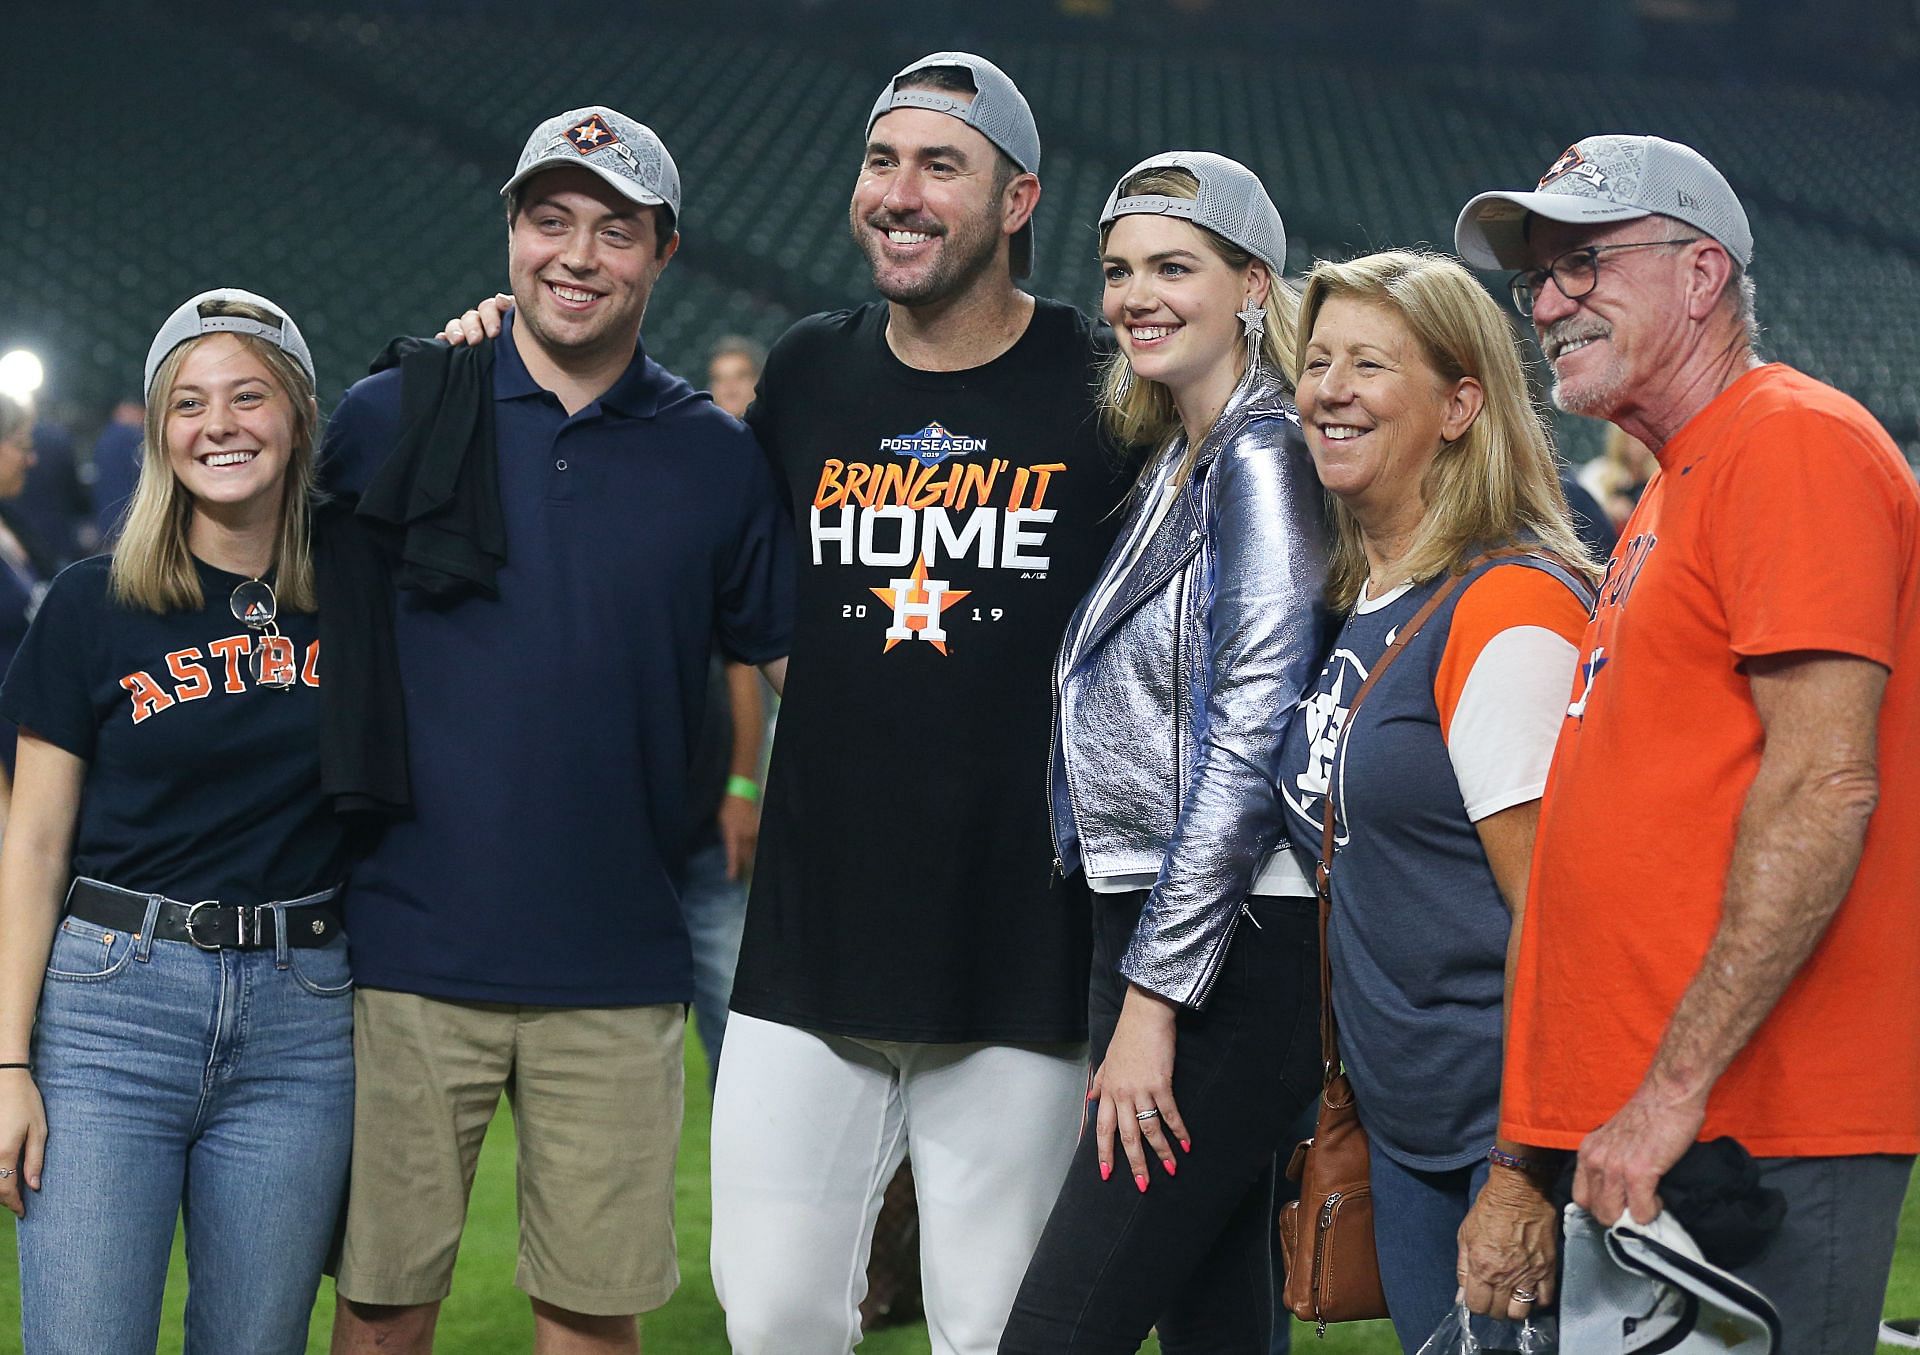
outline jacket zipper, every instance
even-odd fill
[[[1052,664],[1051,705],[1053,714],[1049,737],[1049,752],[1046,782],[1052,844],[1054,850],[1051,883],[1054,878],[1065,879],[1061,850],[1060,826],[1052,820],[1055,813],[1054,772],[1056,760],[1065,772],[1069,814],[1077,814],[1071,770],[1068,766],[1064,743],[1060,736],[1064,705],[1062,691],[1066,674],[1063,662],[1066,656],[1066,647],[1073,637],[1069,634]]]
[[[1050,689],[1052,717],[1049,735],[1049,750],[1046,778],[1046,792],[1049,815],[1050,838],[1053,851],[1052,874],[1049,878],[1049,885],[1055,879],[1064,879],[1064,872],[1061,856],[1059,825],[1054,820],[1056,809],[1054,782],[1055,761],[1060,757],[1059,746],[1060,706],[1058,669],[1059,665],[1057,655]]]
[[[1174,822],[1178,824],[1183,798],[1182,790],[1185,777],[1180,711],[1185,697],[1183,681],[1183,655],[1189,594],[1191,582],[1188,570],[1183,566],[1180,572],[1173,627],[1173,673],[1170,714],[1173,731],[1173,804]]]

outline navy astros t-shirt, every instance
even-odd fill
[[[785,478],[801,542],[799,601],[791,664],[773,753],[747,927],[731,1005],[750,1016],[856,1037],[930,1042],[1083,1040],[1091,906],[1082,876],[1063,882],[1054,871],[1046,788],[1052,713],[1051,665],[1066,623],[1111,546],[1128,477],[1100,440],[1091,389],[1101,334],[1072,306],[1039,300],[1024,335],[999,358],[969,371],[926,372],[904,365],[887,346],[885,304],[811,317],[792,328],[771,353],[749,422]]]
[[[494,391],[500,488],[507,543],[497,599],[474,597],[446,607],[402,591],[395,613],[415,816],[392,826],[354,875],[346,906],[357,983],[449,999],[577,1006],[648,1004],[691,1000],[691,957],[676,892],[686,834],[686,779],[713,643],[741,662],[762,663],[788,653],[793,544],[765,458],[743,426],[640,352],[610,391],[572,416],[531,377],[513,345],[511,322],[495,346]],[[328,487],[356,494],[395,444],[400,428],[400,371],[395,368],[356,383],[333,415],[321,459]]]
[[[73,852],[75,873],[121,887],[189,902],[208,900],[247,904],[295,899],[341,882],[347,830],[320,793],[320,653],[317,616],[280,609],[278,629],[291,641],[297,680],[286,689],[260,687],[250,664],[257,636],[233,618],[230,594],[245,579],[196,561],[205,602],[199,610],[156,614],[115,603],[108,592],[110,559],[103,556],[80,561],[56,577],[7,675],[0,703],[4,717],[89,763]]]

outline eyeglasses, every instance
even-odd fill
[[[243,581],[234,588],[230,598],[230,609],[234,617],[258,636],[249,662],[256,685],[275,690],[290,690],[298,679],[293,643],[280,633],[277,624],[277,598],[269,584],[258,578]]]
[[[1510,280],[1510,291],[1516,309],[1524,316],[1532,317],[1535,299],[1550,278],[1568,300],[1577,300],[1591,293],[1597,285],[1599,274],[1599,255],[1611,251],[1694,243],[1700,236],[1662,240],[1582,247],[1559,255],[1544,268],[1527,269],[1514,273]]]

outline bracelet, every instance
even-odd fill
[[[752,777],[735,774],[728,777],[725,794],[740,798],[750,803],[759,803],[761,796],[761,787]]]
[[[11,1069],[18,1069],[31,1071],[32,1064],[25,1062],[6,1062],[0,1064],[0,1070]]]
[[[1490,1163],[1513,1170],[1535,1175],[1550,1174],[1553,1169],[1553,1165],[1539,1159],[1529,1158],[1507,1153],[1495,1146],[1489,1148],[1486,1157]]]

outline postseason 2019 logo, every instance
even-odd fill
[[[1607,175],[1598,165],[1586,159],[1577,145],[1567,148],[1540,179],[1536,187],[1536,191],[1545,189],[1550,185],[1570,175],[1585,180],[1595,189],[1604,190],[1607,184]]]
[[[879,445],[880,452],[911,458],[923,466],[934,466],[952,457],[987,451],[986,439],[955,434],[936,420],[914,433],[882,438]]]
[[[1069,470],[1061,460],[1014,466],[1009,459],[987,455],[988,439],[955,433],[935,419],[917,432],[878,439],[878,454],[872,461],[825,459],[810,510],[811,562],[886,569],[881,586],[869,585],[861,595],[879,599],[892,623],[885,630],[884,649],[890,651],[906,641],[921,641],[942,655],[949,654],[951,608],[970,597],[967,624],[998,622],[1006,612],[971,587],[957,588],[955,569],[1014,572],[1021,580],[1044,579],[1052,565],[1046,538],[1058,511],[1046,503],[1054,480]],[[871,602],[843,602],[843,617],[865,619]]]

